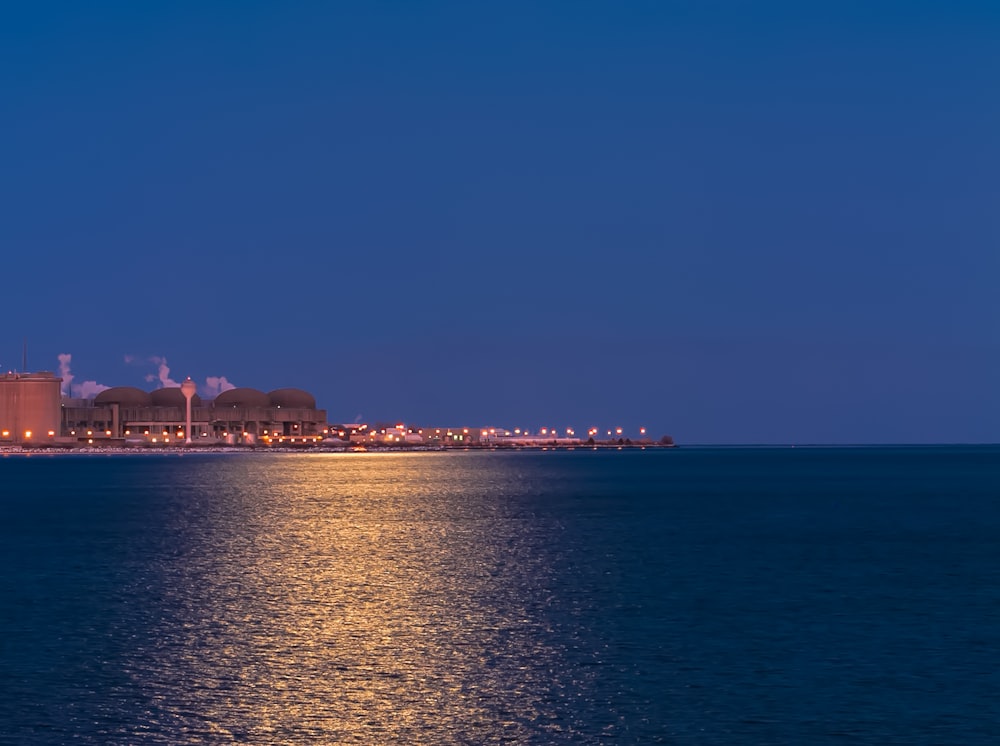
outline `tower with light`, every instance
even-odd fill
[[[197,384],[188,376],[181,384],[180,389],[186,400],[186,427],[185,432],[186,440],[186,444],[192,444],[191,434],[192,430],[192,399],[197,391]]]

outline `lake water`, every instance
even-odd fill
[[[1000,738],[1000,448],[694,449],[595,452],[5,457],[0,467],[0,744],[668,743],[683,744],[995,744]]]

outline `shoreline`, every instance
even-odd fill
[[[0,456],[19,455],[72,456],[93,455],[183,455],[206,454],[312,454],[316,453],[349,454],[384,453],[503,452],[582,451],[663,450],[676,449],[677,445],[649,444],[635,444],[627,445],[597,443],[576,445],[555,444],[551,445],[483,446],[386,446],[376,445],[354,446],[318,446],[298,447],[266,446],[162,446],[155,447],[135,446],[0,446]]]

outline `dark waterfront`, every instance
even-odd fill
[[[6,457],[0,463],[0,744],[618,743],[741,744],[860,743],[991,744],[1000,741],[1000,447],[839,449],[680,449],[671,451],[403,454]]]

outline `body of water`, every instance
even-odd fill
[[[994,744],[1000,736],[1000,448],[693,449],[595,452],[5,457],[0,468],[0,744],[670,743],[685,744]]]

